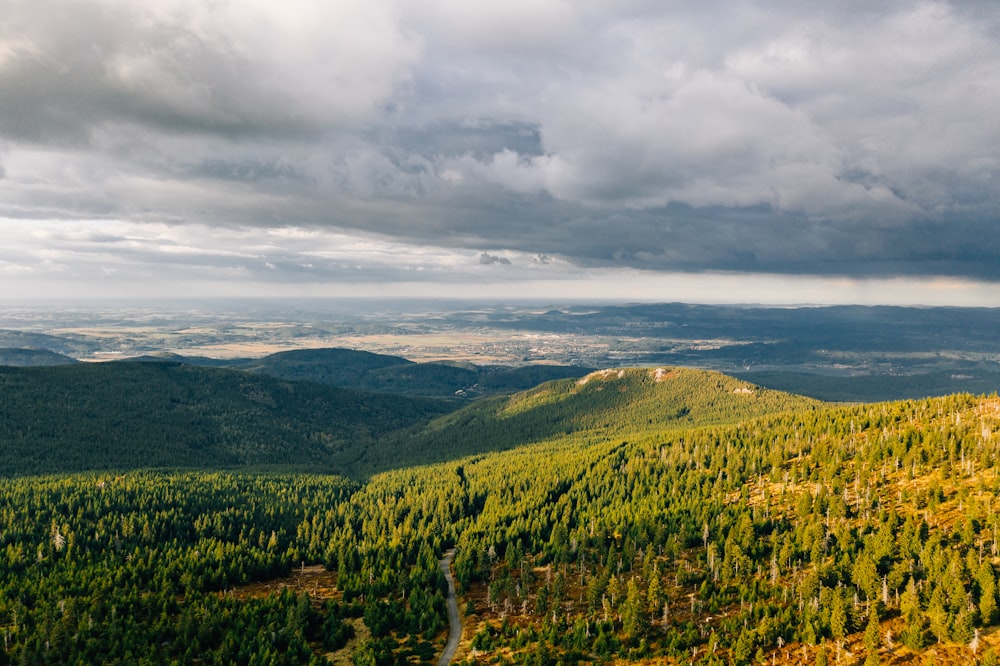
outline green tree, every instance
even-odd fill
[[[933,591],[925,613],[930,629],[939,643],[948,639],[950,635],[951,625],[951,618],[945,606],[944,593],[941,587],[936,587]]]
[[[864,643],[867,655],[866,663],[871,662],[878,663],[878,653],[881,642],[881,626],[879,620],[877,609],[873,606],[870,611],[868,621],[864,635]]]
[[[650,623],[655,622],[656,618],[662,613],[663,608],[666,598],[660,576],[658,567],[655,563],[651,569],[650,578],[647,589],[647,609],[650,615]]]
[[[633,643],[645,635],[649,626],[648,616],[646,612],[646,602],[639,587],[634,579],[630,579],[626,587],[626,596],[622,610],[622,617],[623,631],[627,639]]]
[[[881,586],[876,564],[869,555],[863,554],[856,559],[852,572],[852,579],[856,586],[864,593],[867,600],[873,601],[878,597]]]
[[[992,626],[997,620],[998,615],[997,606],[997,589],[995,573],[992,566],[988,561],[983,561],[979,567],[976,578],[979,588],[980,595],[979,602],[979,608],[981,623],[985,626]]]
[[[914,579],[910,578],[900,600],[900,609],[905,624],[901,637],[904,644],[912,650],[921,650],[924,646],[924,617],[921,611],[919,596]]]
[[[828,650],[824,640],[818,647],[815,657],[815,666],[828,666],[829,661]]]
[[[830,624],[831,632],[834,638],[839,639],[845,638],[848,633],[848,617],[843,597],[839,590],[834,590],[830,613]]]
[[[755,641],[753,632],[745,629],[740,632],[733,649],[732,656],[734,663],[741,666],[749,663],[755,648]]]

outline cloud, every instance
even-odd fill
[[[352,126],[364,120],[370,111],[387,100],[421,50],[418,37],[401,30],[391,4],[341,0],[323,5],[297,0],[276,4],[260,1],[231,4],[177,0],[140,6],[116,0],[69,2],[56,13],[44,4],[6,1],[4,32],[0,39],[0,85],[8,110],[0,118],[0,130],[8,137],[47,142],[87,143],[91,132],[110,124],[138,125],[148,131],[217,135],[225,137],[314,137],[331,127]]]
[[[405,255],[422,247],[447,248],[456,257],[432,269],[452,272],[471,251],[487,266],[517,257],[518,264],[551,271],[614,266],[660,271],[738,271],[848,275],[941,274],[1000,280],[1000,242],[994,229],[1000,186],[1000,15],[996,3],[939,1],[794,5],[760,0],[749,3],[573,3],[551,0],[480,5],[448,0],[360,0],[221,3],[175,0],[142,5],[115,0],[75,0],[54,12],[42,3],[0,0],[0,135],[1,219],[62,220],[69,227],[98,219],[185,229],[313,229],[349,237],[380,238]],[[292,242],[286,257],[270,257],[272,280],[320,270],[306,248]]]
[[[486,252],[482,252],[479,257],[479,265],[491,265],[496,264],[507,265],[511,265],[511,261],[505,257],[490,254]]]

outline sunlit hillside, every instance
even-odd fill
[[[447,589],[439,566],[451,548],[463,634],[456,660],[468,664],[646,663],[651,664],[994,664],[1000,641],[998,578],[1000,400],[966,395],[891,403],[830,405],[764,390],[714,373],[653,368],[596,373],[579,380],[553,382],[514,396],[483,401],[400,435],[374,439],[373,452],[401,445],[391,470],[355,482],[332,476],[139,472],[19,478],[0,482],[0,623],[6,639],[0,660],[18,663],[152,662],[433,664],[445,643]],[[453,449],[432,451],[433,442],[452,442]]]

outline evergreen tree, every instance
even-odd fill
[[[870,611],[868,621],[864,635],[864,643],[866,650],[866,664],[879,664],[878,654],[881,641],[881,626],[879,620],[877,609],[872,607]]]
[[[979,605],[980,619],[983,626],[992,626],[998,620],[997,601],[997,589],[995,573],[991,564],[987,561],[983,561],[979,567],[976,578],[979,588]]]
[[[630,579],[626,587],[626,597],[622,609],[622,619],[624,635],[632,642],[636,642],[644,636],[649,626],[648,617],[646,611],[646,602],[639,587],[634,579]]]
[[[848,617],[843,597],[839,590],[834,590],[830,614],[830,626],[833,637],[837,639],[842,639],[846,637],[849,632],[848,627]]]
[[[900,600],[901,613],[905,624],[901,637],[904,644],[912,650],[921,650],[924,646],[924,617],[921,610],[919,597],[914,579],[911,577]]]

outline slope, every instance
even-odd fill
[[[631,368],[597,371],[577,380],[568,379],[553,381],[511,396],[487,398],[439,418],[418,429],[405,432],[369,448],[358,462],[359,469],[379,470],[419,462],[448,459],[485,451],[495,451],[566,436],[577,433],[599,438],[644,436],[661,431],[737,422],[744,419],[779,412],[811,409],[823,404],[812,399],[762,388],[717,372],[680,368]]]
[[[279,646],[289,663],[304,663],[352,617],[368,632],[355,653],[370,663],[427,662],[443,641],[445,605],[437,559],[451,546],[467,631],[456,658],[465,663],[798,664],[995,664],[1000,636],[1000,512],[995,499],[1000,491],[1000,398],[967,395],[867,405],[828,405],[763,390],[715,373],[661,369],[606,371],[577,382],[557,382],[501,401],[477,413],[482,419],[545,422],[577,429],[535,445],[375,475],[363,484],[309,475],[175,474],[148,473],[0,480],[0,518],[5,527],[0,559],[0,621],[11,630],[0,651],[0,663],[133,661],[241,663],[267,659]],[[321,563],[336,573],[337,605],[316,585]],[[282,591],[294,566],[296,591]]]
[[[76,364],[77,360],[61,354],[44,349],[22,348],[0,348],[0,366],[11,366],[22,367]]]
[[[582,376],[590,369],[571,366],[545,365],[516,367],[447,363],[416,363],[401,357],[343,348],[326,348],[280,352],[258,359],[245,360],[228,366],[246,371],[293,380],[308,380],[345,388],[409,395],[440,397],[474,398],[479,396],[528,389],[548,380]]]
[[[900,375],[885,374],[855,375],[823,375],[812,373],[780,371],[758,371],[733,373],[741,378],[769,388],[815,397],[820,400],[850,402],[873,402],[891,400],[915,399],[959,393],[986,394],[996,391],[1000,384],[1000,373],[990,369],[989,364],[967,363],[962,367],[941,371],[931,371]]]
[[[178,363],[115,363],[0,369],[0,475],[95,469],[120,469],[146,467],[212,468],[254,465],[280,465],[335,470],[349,466],[363,448],[389,432],[416,424],[447,412],[451,407],[442,401],[363,393],[310,383],[295,383],[223,369],[200,368]]]
[[[635,440],[588,443],[579,437],[466,459],[445,469],[470,497],[476,516],[456,543],[455,575],[465,592],[477,663],[489,663],[500,655],[519,663],[543,651],[550,661],[575,662],[586,654],[650,664],[851,663],[913,664],[977,664],[976,651],[1000,644],[997,571],[1000,518],[995,499],[1000,485],[996,454],[1000,433],[1000,400],[958,395],[926,400],[808,409],[750,419],[734,424],[665,432]],[[530,632],[537,645],[518,639]]]
[[[412,364],[412,362],[400,357],[344,348],[325,348],[296,350],[276,353],[257,359],[250,359],[234,365],[236,369],[288,379],[313,381],[345,387],[355,387],[360,380],[373,370],[386,367]]]

